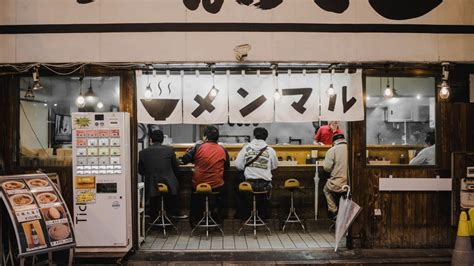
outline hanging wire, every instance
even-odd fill
[[[37,141],[40,145],[44,153],[48,153],[47,152],[40,140],[29,119],[27,115],[21,102],[20,103],[20,107],[29,126],[35,137]]]
[[[43,67],[54,73],[58,75],[70,75],[80,70],[84,67],[85,67],[85,64],[81,64],[81,65],[73,70],[72,71],[63,73],[58,71],[53,70],[53,69],[46,65],[43,65]]]

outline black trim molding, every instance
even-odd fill
[[[459,25],[393,24],[318,24],[296,23],[118,23],[114,24],[49,24],[27,25],[0,25],[0,34],[28,34],[93,33],[132,32],[309,32],[350,33],[417,33],[440,34],[474,34],[474,25]]]

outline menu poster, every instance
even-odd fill
[[[46,174],[36,174],[32,175],[0,176],[0,194],[10,215],[17,239],[19,251],[19,256],[27,256],[39,253],[45,253],[51,251],[68,248],[75,246],[75,238],[72,226],[72,219],[63,199],[57,188],[52,182]]]

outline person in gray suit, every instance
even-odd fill
[[[157,183],[164,183],[168,186],[169,194],[165,197],[166,210],[174,218],[187,218],[179,216],[179,183],[176,174],[179,166],[174,149],[174,148],[170,146],[162,145],[164,137],[162,130],[154,130],[150,135],[151,145],[147,148],[139,152],[139,173],[145,179],[145,197],[149,200],[150,208],[150,216],[151,220],[154,220],[158,214],[160,206],[160,200],[157,188]]]

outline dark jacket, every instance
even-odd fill
[[[145,184],[146,198],[158,196],[157,189],[157,183],[162,182],[167,183],[171,195],[178,195],[179,184],[176,175],[179,165],[173,147],[157,143],[139,152],[139,171],[140,175],[144,176]]]

